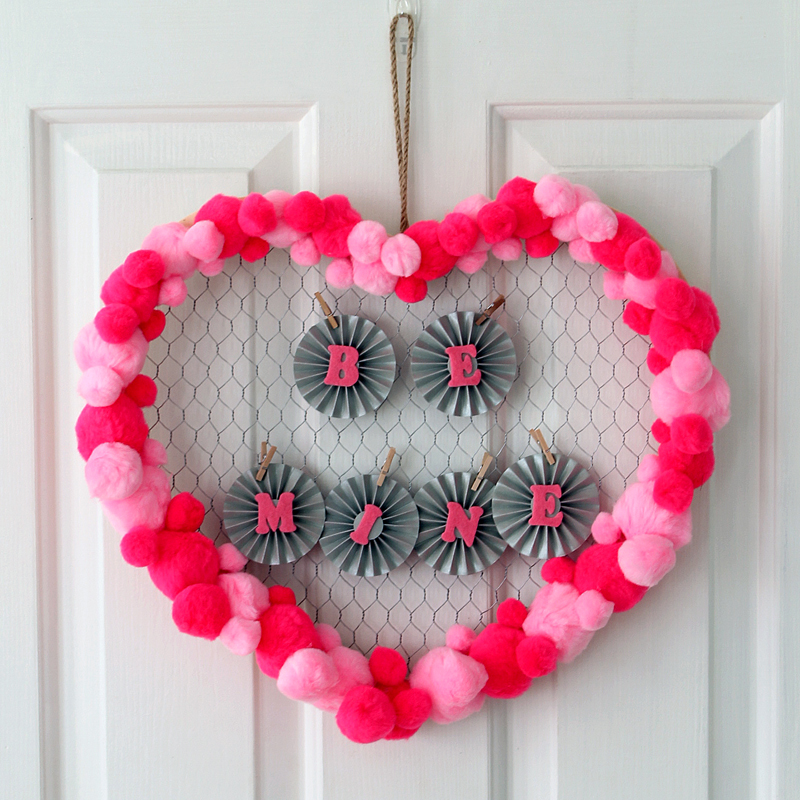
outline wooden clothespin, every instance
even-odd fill
[[[495,299],[491,305],[483,311],[477,320],[476,325],[480,326],[488,319],[490,318],[493,313],[505,303],[505,297],[502,295]]]
[[[484,452],[481,466],[476,478],[471,487],[471,491],[477,491],[481,484],[494,458],[489,452]]]
[[[267,441],[261,442],[260,467],[258,472],[256,475],[256,480],[261,481],[265,476],[267,469],[277,450],[277,446],[271,446],[268,453],[267,450]]]
[[[332,311],[322,296],[320,292],[315,292],[315,296],[319,303],[323,312],[332,328],[338,328],[338,323],[333,315]]]
[[[377,482],[377,486],[382,486],[387,476],[396,452],[395,447],[390,447],[387,457],[381,469]]]
[[[549,464],[551,465],[555,464],[555,459],[553,456],[547,443],[539,429],[530,429],[530,432],[541,448]]]

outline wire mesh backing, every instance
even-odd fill
[[[208,508],[202,531],[220,544],[225,539],[220,520],[227,490],[241,473],[255,465],[261,440],[276,445],[282,462],[306,470],[326,496],[342,480],[378,470],[390,445],[398,449],[391,476],[412,493],[440,473],[476,470],[484,450],[497,457],[487,478],[494,483],[509,464],[536,451],[528,429],[540,426],[556,450],[586,465],[600,486],[601,508],[608,511],[650,448],[646,341],[629,330],[621,321],[622,304],[602,295],[602,268],[575,263],[563,247],[549,259],[490,264],[472,277],[457,271],[429,285],[429,297],[411,307],[397,299],[365,295],[355,288],[338,292],[322,287],[319,269],[296,268],[285,251],[275,250],[257,264],[229,261],[225,272],[208,280],[197,273],[189,282],[189,299],[168,313],[164,335],[151,344],[147,369],[159,385],[158,401],[149,418],[153,436],[166,444],[175,490],[192,492]],[[539,562],[508,550],[490,569],[463,578],[436,572],[413,554],[402,566],[378,578],[362,578],[337,571],[317,546],[295,564],[268,568],[251,563],[247,568],[268,582],[291,586],[314,620],[335,625],[345,643],[367,653],[377,644],[399,648],[411,658],[444,642],[445,632],[455,621],[475,628],[490,622],[497,603],[510,596],[529,604],[539,584]],[[494,411],[474,417],[450,417],[427,404],[411,378],[409,350],[426,325],[443,315],[458,310],[477,311],[500,293],[506,295],[506,306],[493,316],[514,340],[519,374],[504,402]],[[312,296],[319,288],[336,299],[337,313],[361,314],[377,324],[390,337],[399,373],[386,401],[375,412],[355,419],[329,419],[308,406],[293,383],[292,354],[301,336],[321,318]]]

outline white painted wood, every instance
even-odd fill
[[[250,661],[175,633],[167,601],[118,557],[117,539],[86,494],[71,429],[79,409],[70,341],[95,310],[101,280],[154,224],[183,216],[216,191],[301,187],[348,194],[363,214],[397,226],[396,178],[386,54],[386,3],[286,4],[241,0],[186,9],[178,2],[98,4],[49,0],[39,8],[11,1],[0,8],[0,82],[4,135],[0,139],[0,252],[4,253],[2,339],[6,365],[0,491],[7,528],[0,545],[7,576],[0,586],[1,797],[298,798],[372,797],[549,798],[597,797],[788,798],[800,793],[797,768],[800,656],[796,618],[800,565],[792,507],[798,436],[794,396],[799,384],[796,243],[800,95],[796,59],[800,30],[794,3],[609,3],[424,2],[415,58],[411,217],[439,217],[467,194],[492,191],[514,173],[534,177],[551,168],[588,182],[611,204],[634,215],[672,251],[689,278],[714,294],[724,326],[713,356],[733,387],[735,419],[718,440],[719,473],[698,498],[695,540],[664,585],[597,636],[587,654],[509,705],[492,702],[483,714],[443,730],[431,725],[408,743],[358,748],[340,737],[332,719],[287,701]]]

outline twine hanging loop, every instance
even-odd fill
[[[401,214],[400,229],[402,233],[409,227],[408,214],[408,179],[411,79],[411,71],[414,37],[414,23],[412,15],[408,13],[399,13],[393,17],[390,26],[390,50],[393,105],[397,151]],[[405,99],[404,113],[401,120],[396,46],[398,21],[404,17],[408,24],[408,43],[406,56]]]

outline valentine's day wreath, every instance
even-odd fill
[[[675,566],[675,551],[691,540],[690,504],[695,490],[708,480],[714,467],[713,434],[729,421],[729,389],[708,356],[720,325],[710,295],[686,283],[669,254],[634,219],[603,204],[591,190],[551,174],[537,183],[518,177],[506,183],[493,201],[479,194],[458,204],[442,221],[420,221],[391,237],[379,223],[363,219],[342,194],[321,198],[310,192],[251,194],[244,199],[216,195],[188,220],[157,226],[109,277],[101,290],[102,307],[75,340],[75,356],[82,373],[78,389],[86,403],[75,428],[89,488],[121,535],[122,556],[132,565],[147,568],[154,583],[172,602],[172,617],[181,632],[221,641],[236,654],[251,654],[284,694],[334,713],[342,733],[356,742],[410,738],[427,719],[448,724],[479,710],[486,697],[509,698],[523,693],[535,679],[574,659],[614,612],[628,611]],[[333,626],[314,623],[287,586],[267,586],[244,568],[249,559],[229,541],[218,546],[200,531],[205,505],[186,491],[173,495],[164,445],[151,436],[142,409],[156,403],[157,384],[142,372],[149,344],[164,331],[166,316],[157,306],[178,306],[187,297],[186,281],[195,271],[214,277],[234,255],[252,263],[265,257],[271,248],[288,248],[293,262],[305,268],[326,259],[327,284],[417,303],[426,296],[430,284],[456,269],[471,275],[482,268],[490,252],[502,260],[549,257],[565,242],[574,260],[605,266],[605,295],[626,301],[623,319],[632,330],[651,339],[646,365],[655,376],[650,392],[658,451],[640,459],[637,482],[627,485],[609,513],[592,511],[592,542],[574,554],[548,558],[540,572],[545,583],[528,607],[512,597],[496,607],[496,620],[479,631],[455,623],[447,632],[445,645],[428,650],[410,669],[401,652],[377,645],[369,657],[345,646]],[[420,551],[441,569],[481,569],[504,549],[490,516],[469,518],[471,476],[458,472],[418,495],[426,537]],[[267,477],[288,500],[266,510],[281,521],[268,525],[250,499],[268,494],[253,474],[234,514],[265,527],[241,534],[256,551],[265,532],[278,553],[283,537],[314,535],[296,550],[301,555],[317,541],[325,518],[322,497],[307,474],[273,464]],[[396,523],[401,556],[385,557],[392,539],[379,543],[368,524],[361,540],[356,536],[366,507],[381,518],[379,479],[341,487],[339,525],[328,546],[358,574],[364,560],[350,555],[355,542],[380,554],[388,569],[411,550],[419,520],[408,492],[401,490],[404,519]],[[349,340],[334,337],[323,328],[319,338],[326,381],[317,401],[323,408],[371,408],[389,392],[355,391]],[[564,516],[581,517],[558,485],[544,495],[531,485],[536,536],[524,536],[525,518],[507,523],[531,549],[540,541],[545,553],[571,552],[580,540],[558,552],[547,537]],[[440,392],[477,383],[477,351],[471,343],[447,341],[453,378]],[[513,514],[515,485],[525,488],[547,464],[530,461],[507,483],[505,505],[494,503],[494,517]],[[446,508],[458,499],[467,536],[446,527]],[[471,561],[463,552],[476,541],[486,548],[486,560]],[[290,503],[306,491],[295,526]],[[481,400],[473,410],[455,400],[448,408],[481,414]],[[316,369],[312,358],[300,369],[304,380]],[[324,366],[325,346],[331,354],[331,367]],[[547,508],[537,512],[537,496]]]

